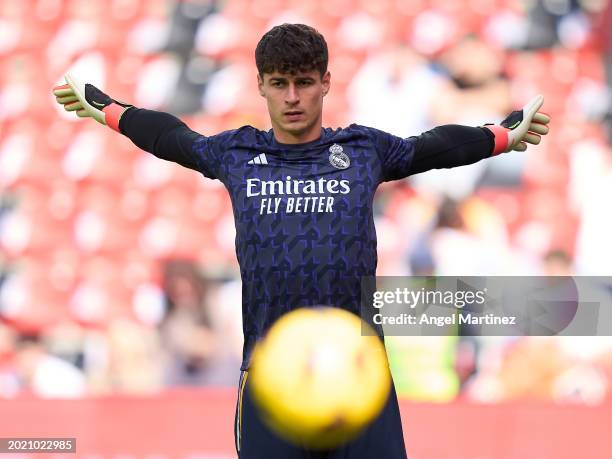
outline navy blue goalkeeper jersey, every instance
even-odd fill
[[[377,262],[376,241],[372,204],[376,189],[381,182],[401,178],[434,168],[448,168],[473,163],[489,156],[493,150],[494,136],[488,129],[453,125],[440,126],[415,137],[403,139],[375,129],[357,125],[335,130],[324,127],[318,140],[300,144],[279,144],[271,131],[265,132],[249,126],[207,137],[194,132],[173,115],[131,107],[121,116],[119,129],[141,148],[157,156],[199,171],[209,178],[221,180],[231,197],[236,229],[236,251],[242,279],[242,307],[244,339],[243,369],[247,369],[254,344],[283,313],[299,307],[320,305],[335,306],[360,314],[361,277],[375,275]]]
[[[414,149],[414,143],[371,128],[351,124],[347,129],[323,129],[319,140],[296,145],[280,144],[275,140],[272,131],[266,132],[247,127],[196,140],[192,146],[201,171],[207,177],[221,180],[231,196],[236,229],[236,251],[242,279],[242,297],[244,341],[243,369],[247,368],[251,350],[255,343],[278,317],[288,311],[302,306],[331,305],[360,314],[360,277],[375,275],[377,262],[376,239],[372,207],[374,194],[380,182],[409,175]]]

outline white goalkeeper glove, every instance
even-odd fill
[[[108,126],[119,132],[119,121],[121,116],[126,110],[132,106],[115,100],[94,86],[88,83],[84,84],[79,82],[72,74],[66,73],[64,77],[67,84],[59,86],[53,88],[53,93],[56,97],[56,101],[63,106],[66,111],[76,111],[77,116],[82,117],[91,117],[100,123]]]
[[[544,99],[543,95],[538,95],[530,101],[520,110],[513,112],[498,125],[484,125],[495,135],[495,143],[493,155],[511,151],[525,151],[528,144],[538,145],[541,140],[541,136],[547,134],[549,130],[548,125],[550,121],[550,116],[542,112],[538,111],[542,106]]]

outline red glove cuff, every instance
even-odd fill
[[[107,125],[115,131],[120,132],[119,125],[119,121],[121,116],[126,109],[126,107],[113,103],[104,108],[102,111],[105,113],[105,120]]]
[[[508,146],[509,138],[508,134],[509,130],[508,129],[498,125],[488,125],[483,127],[485,127],[491,131],[494,135],[494,148],[492,154],[492,156],[498,155],[506,150]]]

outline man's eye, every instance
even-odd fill
[[[311,82],[307,80],[303,81],[300,81],[298,84],[301,86],[306,86],[310,85]]]
[[[275,87],[280,87],[282,86],[282,82],[278,81],[274,81],[276,82],[272,82],[272,86]]]

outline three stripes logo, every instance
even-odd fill
[[[268,165],[268,162],[265,153],[262,153],[260,154],[248,162],[247,164],[267,165]]]

